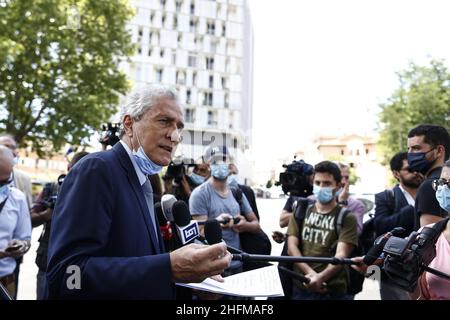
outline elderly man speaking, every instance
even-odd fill
[[[160,172],[163,167],[169,164],[180,140],[180,132],[183,128],[183,118],[176,92],[165,86],[149,86],[132,94],[123,110],[121,140],[111,150],[92,154],[82,159],[69,173],[62,185],[54,212],[49,247],[48,270],[47,274],[49,298],[58,299],[175,299],[175,282],[200,282],[210,276],[219,274],[230,265],[231,257],[224,244],[209,246],[190,244],[169,253],[164,253],[164,244],[159,231],[158,221],[154,211],[152,189],[147,176]]]

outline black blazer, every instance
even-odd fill
[[[377,236],[386,233],[396,227],[402,227],[406,230],[404,236],[409,235],[414,229],[415,210],[413,206],[409,205],[399,185],[397,185],[393,188],[394,196],[394,207],[393,209],[389,203],[389,197],[387,197],[386,190],[375,195],[375,212],[374,223]]]

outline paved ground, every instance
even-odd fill
[[[37,268],[34,262],[35,258],[35,254],[38,243],[37,241],[40,235],[42,228],[41,227],[33,229],[32,242],[32,247],[25,257],[21,268],[18,299],[21,300],[34,300],[36,297],[36,280]],[[286,199],[258,199],[257,202],[260,214],[262,229],[270,236],[274,230],[278,230],[283,232],[286,230],[279,228],[278,222],[279,215],[285,203]],[[356,296],[356,300],[380,300],[378,282],[371,280],[365,280],[363,291]],[[272,241],[272,255],[280,255],[282,248],[282,244],[278,244]]]

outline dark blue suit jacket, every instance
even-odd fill
[[[61,189],[53,215],[48,257],[48,267],[47,274],[49,299],[175,299],[175,287],[172,278],[169,254],[164,252],[163,241],[160,234],[156,234],[150,219],[149,212],[141,186],[130,158],[121,143],[117,143],[111,150],[88,155],[75,165],[66,177]],[[67,268],[71,265],[79,266],[81,270],[81,289],[69,289],[66,282],[73,273],[67,273]],[[155,246],[157,236],[160,244]]]
[[[375,195],[375,212],[374,223],[377,236],[390,231],[396,227],[402,227],[406,229],[404,236],[408,235],[412,232],[414,227],[415,211],[413,206],[409,205],[403,193],[398,185],[393,188],[394,194],[394,208],[392,209],[387,197],[385,191],[379,193]]]

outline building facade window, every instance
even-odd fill
[[[188,57],[188,67],[190,67],[195,68],[197,65],[197,58],[195,54],[194,53],[190,53]]]
[[[185,109],[185,121],[188,123],[194,123],[195,121],[195,110],[193,109]]]
[[[209,70],[213,70],[214,68],[214,58],[210,57],[207,57],[206,60],[206,69]]]
[[[186,92],[186,104],[190,105],[192,101],[191,98],[191,91],[189,88]]]
[[[208,111],[207,124],[211,126],[217,126],[217,118],[216,113],[212,111]]]
[[[162,82],[163,76],[163,69],[159,68],[158,67],[155,71],[155,73],[156,79],[155,77],[156,82]]]
[[[213,104],[213,94],[210,92],[205,92],[204,94],[203,105],[208,106],[212,106]]]
[[[207,24],[207,34],[214,35],[215,33],[215,22],[213,21],[208,21]]]
[[[209,75],[209,88],[214,88],[214,77],[213,75]]]

